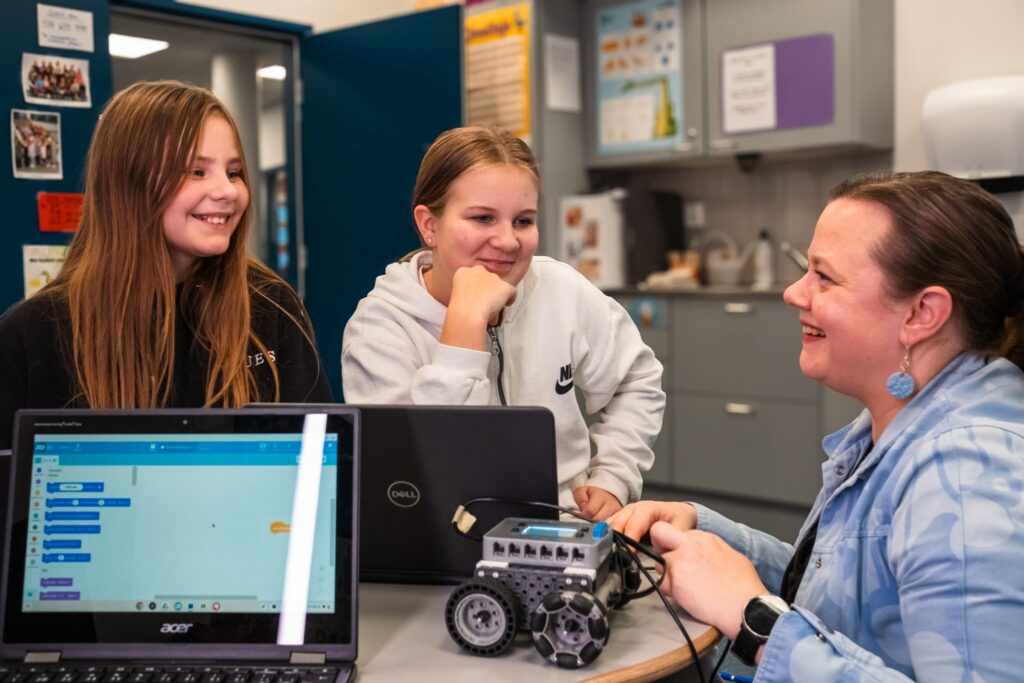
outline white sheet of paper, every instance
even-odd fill
[[[545,84],[547,108],[556,111],[581,112],[579,41],[574,38],[552,34],[544,34],[545,61]]]
[[[776,109],[775,52],[773,44],[756,46],[723,51],[722,66],[722,125],[724,134],[732,134],[763,130],[772,130],[777,126]]]
[[[26,298],[30,297],[55,278],[59,273],[64,262],[67,247],[62,245],[26,245],[22,245],[23,257],[24,293]]]
[[[91,12],[41,4],[37,4],[38,39],[40,47],[51,47],[89,52],[94,52],[93,16]]]

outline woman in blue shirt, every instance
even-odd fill
[[[1020,369],[1024,261],[1011,219],[997,200],[969,182],[932,172],[858,176],[837,186],[819,220],[809,249],[810,269],[785,292],[785,301],[799,309],[803,336],[800,363],[803,373],[861,401],[866,409],[853,423],[824,439],[823,487],[793,547],[696,504],[639,502],[614,515],[612,525],[635,538],[647,533],[667,561],[666,582],[676,600],[696,618],[713,625],[732,641],[739,658],[758,665],[756,681],[1019,681],[1024,665],[1019,633],[1024,620],[1024,374]]]

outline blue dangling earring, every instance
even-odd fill
[[[908,346],[898,371],[891,374],[888,378],[886,386],[889,393],[894,397],[898,399],[904,399],[913,394],[916,388],[913,378],[909,375],[907,371],[909,367],[909,353],[910,347]]]

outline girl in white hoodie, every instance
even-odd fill
[[[464,127],[442,133],[427,152],[418,174],[413,201],[413,217],[424,248],[388,267],[346,325],[342,350],[342,371],[345,400],[354,403],[545,406],[553,412],[556,425],[560,503],[602,520],[641,494],[642,475],[653,463],[652,445],[661,428],[665,399],[661,386],[662,367],[623,308],[567,265],[535,254],[538,242],[537,215],[539,176],[536,160],[527,145],[507,131],[485,127]],[[597,416],[589,429],[572,388],[580,390],[587,413]]]

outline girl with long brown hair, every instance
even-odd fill
[[[229,111],[207,90],[177,81],[140,82],[116,94],[101,113],[89,151],[83,216],[60,275],[38,294],[14,306],[0,320],[0,448],[10,447],[13,411],[25,407],[145,408],[179,406],[239,406],[254,401],[330,401],[330,391],[316,351],[310,321],[297,295],[284,281],[245,251],[252,211],[247,168],[237,129]]]

